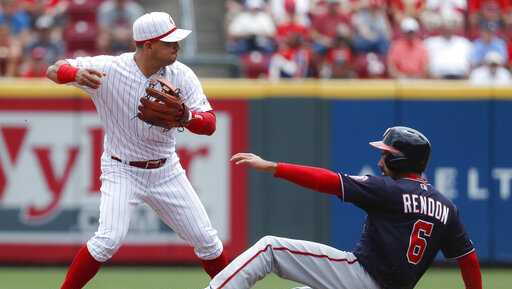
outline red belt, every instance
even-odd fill
[[[128,164],[128,165],[140,168],[147,169],[153,169],[158,168],[164,165],[167,159],[166,158],[154,160],[142,161],[134,161],[126,162],[115,156],[111,156],[112,159],[122,163]]]

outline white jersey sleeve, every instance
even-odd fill
[[[194,72],[190,68],[186,67],[183,72],[182,87],[177,87],[182,90],[182,95],[183,101],[188,108],[192,111],[197,111],[202,112],[212,110],[212,108],[204,92],[200,82],[198,78]]]
[[[103,73],[107,73],[108,65],[113,62],[114,56],[100,55],[101,56],[85,57],[79,57],[72,59],[66,59],[67,62],[73,66],[82,69],[93,69],[99,71]],[[70,84],[84,91],[91,96],[95,98],[97,91],[100,89],[94,89],[84,86],[80,85],[75,82],[70,83]]]

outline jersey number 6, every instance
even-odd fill
[[[424,237],[430,237],[433,230],[434,224],[421,220],[417,220],[414,225],[410,237],[409,245],[407,253],[407,258],[409,263],[416,265],[421,261],[425,252],[427,245],[427,241]]]

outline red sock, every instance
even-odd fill
[[[81,289],[89,280],[93,278],[98,271],[102,263],[95,260],[90,254],[87,248],[87,246],[83,246],[76,255],[73,261],[69,267],[66,277],[60,289]]]
[[[201,260],[201,264],[203,268],[208,274],[211,278],[215,277],[222,269],[228,265],[228,261],[223,251],[222,254],[218,257],[214,259],[210,260]]]

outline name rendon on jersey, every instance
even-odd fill
[[[446,206],[440,202],[428,197],[424,196],[420,196],[413,194],[403,194],[402,196],[404,208],[404,213],[408,213],[423,214],[437,219],[446,225],[448,218],[450,209]]]

